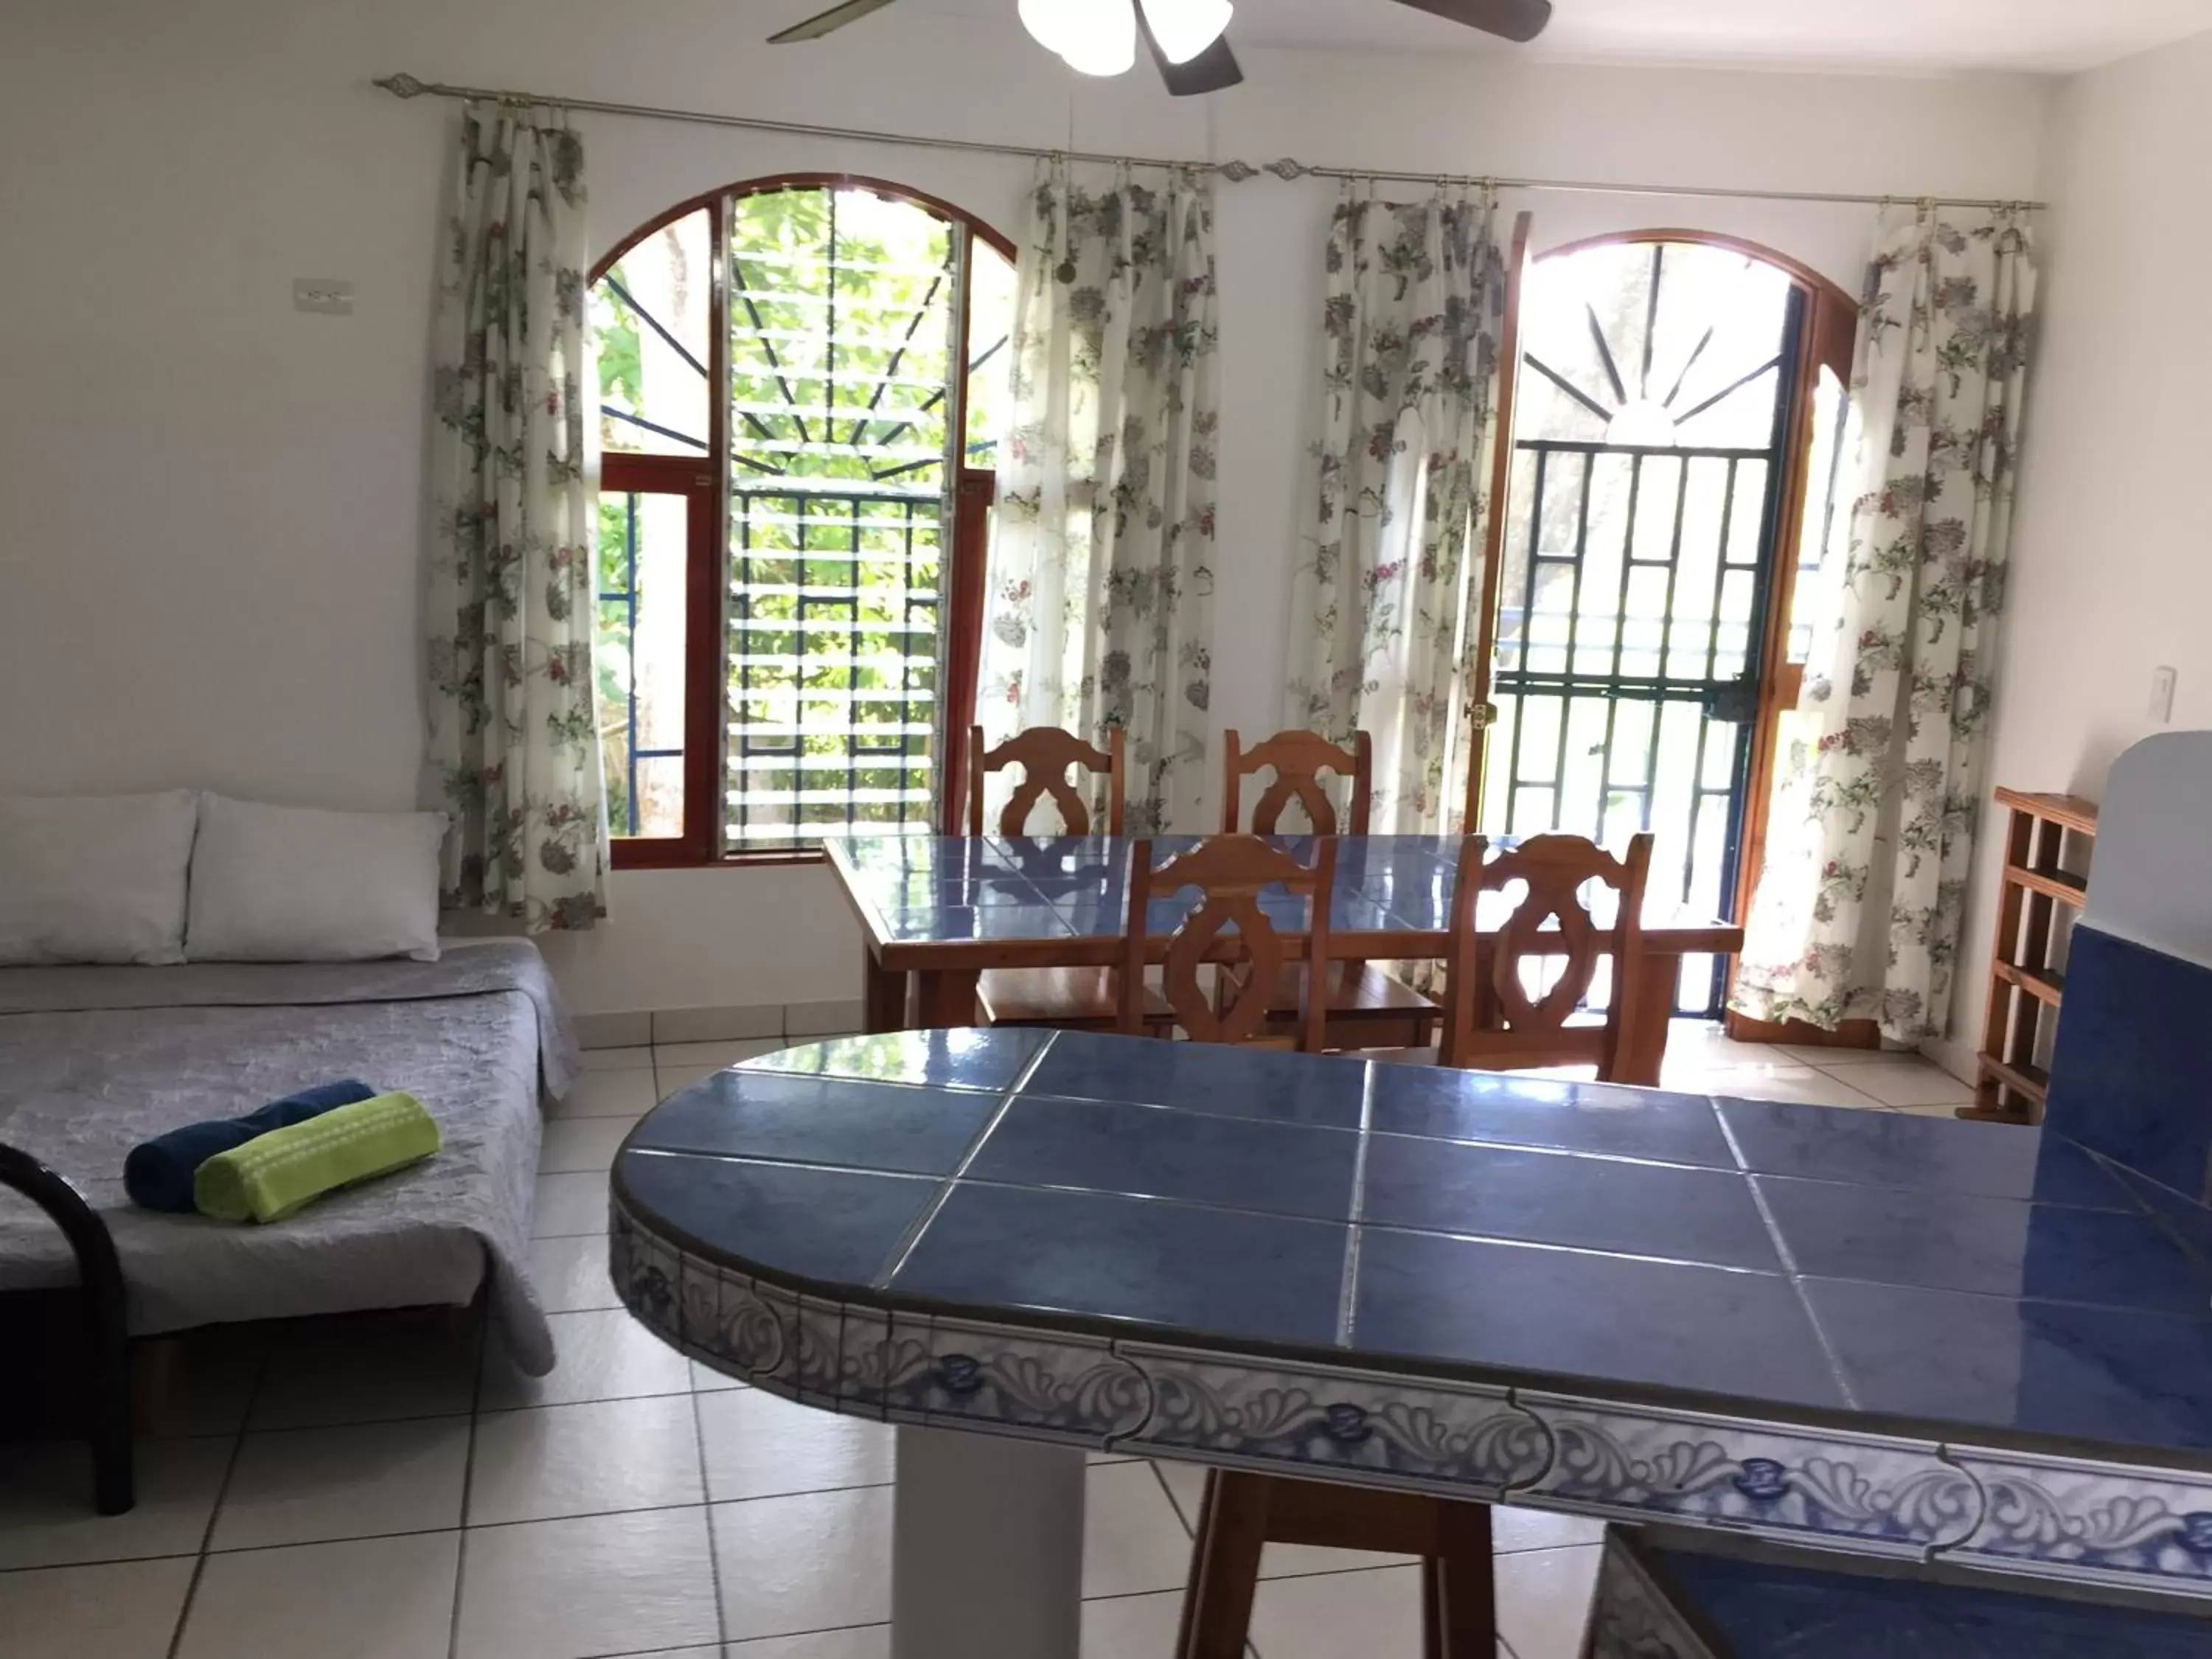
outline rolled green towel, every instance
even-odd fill
[[[194,1202],[199,1212],[217,1219],[268,1223],[281,1219],[327,1193],[403,1168],[437,1152],[441,1144],[438,1125],[416,1097],[394,1091],[333,1109],[305,1122],[272,1131],[203,1162],[194,1177]]]

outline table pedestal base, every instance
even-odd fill
[[[956,1431],[902,1426],[897,1430],[893,1550],[891,1659],[981,1659],[982,1656],[1020,1656],[1022,1659],[1079,1659],[1085,1461],[1084,1452]]]

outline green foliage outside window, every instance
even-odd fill
[[[806,187],[734,196],[723,203],[724,263],[729,500],[728,842],[735,847],[803,843],[848,823],[921,827],[930,820],[940,675],[939,632],[957,321],[963,298],[958,225],[912,202],[859,188]],[[632,246],[592,291],[601,403],[638,419],[603,418],[603,441],[609,451],[692,453],[636,422],[690,428],[665,411],[681,372],[659,343],[654,295],[670,289],[663,261],[688,257],[678,234],[706,224],[703,209]],[[627,829],[627,705],[632,665],[623,496],[601,496],[596,552],[602,617],[596,671],[616,834]],[[978,240],[993,315],[975,322],[976,354],[1004,337],[1012,274],[1002,257]],[[1006,365],[1000,351],[990,372],[975,377],[970,432],[996,410],[990,391]],[[674,329],[688,351],[708,362],[708,341]]]

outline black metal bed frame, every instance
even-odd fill
[[[63,1232],[77,1261],[89,1383],[88,1434],[94,1459],[95,1504],[99,1514],[116,1515],[129,1511],[136,1504],[131,1436],[131,1380],[124,1279],[113,1242],[105,1221],[64,1177],[25,1152],[0,1143],[0,1184],[21,1194],[38,1205]]]

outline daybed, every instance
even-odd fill
[[[541,1095],[558,1098],[578,1069],[574,1037],[540,955],[526,942],[501,939],[451,944],[439,961],[0,968],[0,1140],[64,1176],[105,1219],[120,1262],[131,1334],[149,1334],[212,1323],[383,1308],[469,1304],[488,1280],[490,1304],[519,1365],[540,1375],[554,1364],[552,1340],[529,1274],[532,1206],[541,1130]],[[420,1165],[325,1199],[271,1226],[238,1225],[137,1209],[125,1197],[121,1171],[131,1145],[192,1120],[237,1115],[308,1083],[349,1077],[417,1095],[440,1121],[444,1149]],[[27,1198],[0,1189],[0,1291],[73,1285],[78,1275],[69,1243]]]

